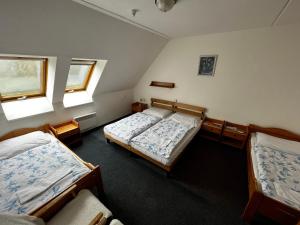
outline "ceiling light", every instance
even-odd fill
[[[166,12],[172,9],[172,7],[176,4],[177,0],[155,0],[155,3],[156,5],[161,11]]]

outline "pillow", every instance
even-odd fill
[[[169,118],[177,122],[182,124],[183,125],[188,127],[191,128],[197,127],[200,122],[201,118],[196,116],[190,115],[183,113],[178,112],[174,114]]]
[[[258,132],[256,134],[256,146],[267,147],[271,148],[272,149],[281,151],[293,154],[300,154],[300,142],[292,141],[280,138],[275,137],[270,135]]]
[[[0,214],[0,225],[45,225],[44,221],[41,219],[36,217],[24,215],[16,215],[4,214]]]
[[[144,110],[143,113],[146,114],[158,117],[162,119],[167,117],[168,116],[172,113],[172,111],[165,109],[155,107],[151,107],[151,108]]]
[[[50,143],[51,139],[49,135],[41,131],[36,131],[27,134],[12,138],[0,142],[0,160],[9,158],[28,150],[43,145]]]

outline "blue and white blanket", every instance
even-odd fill
[[[151,126],[158,122],[160,118],[148,114],[140,113],[139,112],[132,115],[118,121],[114,123],[108,125],[104,127],[104,132],[108,133],[110,135],[114,138],[126,144],[129,144],[130,140],[137,135],[141,133]]]
[[[131,146],[138,150],[143,148],[143,151],[147,151],[159,156],[166,158],[169,158],[173,150],[177,145],[184,137],[187,133],[192,127],[190,126],[186,126],[181,123],[175,121],[171,119],[164,119],[159,122],[152,127],[147,130],[139,135],[133,138],[130,143]]]
[[[74,182],[84,175],[88,173],[90,170],[80,162],[57,141],[54,137],[49,144],[44,145],[28,150],[13,157],[4,160],[0,160],[0,212],[3,212],[13,214],[28,214],[46,202],[59,194],[67,188]]]
[[[267,147],[255,146],[253,148],[258,173],[256,178],[258,179],[261,184],[263,193],[268,196],[299,210],[300,210],[300,154],[293,154],[282,151],[275,150]]]

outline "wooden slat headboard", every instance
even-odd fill
[[[250,124],[249,127],[249,133],[252,133],[259,132],[271,135],[277,137],[289,140],[296,141],[300,142],[300,135],[284,129],[278,128],[267,128],[252,124]]]
[[[12,131],[0,137],[0,141],[2,141],[19,136],[32,132],[37,131],[49,132],[49,125],[47,124],[39,127],[33,128],[23,128]]]
[[[151,98],[151,105],[152,107],[156,107],[165,109],[169,110],[174,111],[174,104],[176,103],[171,101],[159,99],[153,98]]]
[[[206,109],[202,107],[181,103],[176,102],[174,105],[174,111],[179,112],[181,112],[197,116],[201,117],[203,120]]]
[[[151,98],[151,106],[157,107],[170,110],[174,112],[180,112],[192,115],[201,117],[201,119],[204,119],[204,116],[206,109],[202,107],[198,106],[191,105],[183,103],[181,103],[165,100],[153,98]]]

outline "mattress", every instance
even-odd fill
[[[132,115],[118,121],[114,123],[108,125],[104,127],[104,133],[107,134],[113,138],[125,144],[129,144],[129,143],[131,139],[144,131],[161,120],[159,117],[138,112]]]
[[[36,147],[25,151],[7,159],[0,160],[0,213],[19,214],[29,214],[65,190],[81,177],[90,172],[90,169],[83,164],[62,144],[54,137],[48,134],[51,141],[47,144]]]
[[[153,151],[149,151],[149,146],[144,146],[134,141],[134,138],[130,143],[130,144],[135,150],[139,151],[145,155],[146,155],[159,162],[167,166],[171,165],[174,161],[183,151],[190,142],[198,132],[201,128],[202,122],[203,121],[199,120],[195,127],[191,129],[185,134],[183,138],[179,140],[178,144],[172,148],[171,152],[166,156],[168,157],[158,154]],[[148,130],[144,132],[151,132],[151,129],[154,129],[154,126]],[[159,123],[155,125],[155,126],[159,124],[160,122]],[[138,138],[138,137],[139,136],[135,137]]]
[[[255,134],[252,134],[251,139],[251,155],[254,173],[256,179],[261,185],[262,190],[264,195],[286,204],[300,211],[300,154],[293,154],[286,152],[283,150],[281,151],[268,147],[256,145],[256,138]]]

